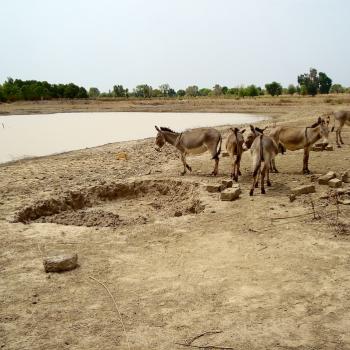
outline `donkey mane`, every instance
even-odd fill
[[[163,131],[167,131],[173,133],[174,133],[176,132],[167,127],[160,127],[160,130]]]

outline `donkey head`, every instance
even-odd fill
[[[261,135],[266,128],[264,129],[257,128],[252,125],[250,125],[250,131],[246,137],[246,138],[243,144],[243,149],[246,150],[250,149],[251,146],[253,142],[258,135]]]
[[[324,119],[320,117],[318,119],[320,130],[319,136],[323,139],[322,142],[323,149],[328,145],[329,141],[328,142],[329,132],[329,122],[330,122],[329,118]]]
[[[162,131],[159,127],[155,126],[155,128],[157,131],[158,132],[156,138],[155,142],[156,146],[155,149],[159,152],[166,142],[165,137]]]

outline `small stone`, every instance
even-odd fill
[[[317,145],[314,145],[311,149],[312,151],[317,152],[322,152],[323,150],[323,148]]]
[[[334,179],[329,180],[328,185],[333,188],[338,188],[342,186],[342,181],[336,178],[332,178]]]
[[[44,266],[45,272],[57,272],[68,271],[76,268],[77,266],[78,257],[76,253],[72,254],[62,254],[45,257],[43,260],[43,264]]]
[[[338,203],[345,205],[350,205],[350,200],[349,199],[345,199],[343,200],[338,200]]]
[[[311,183],[312,182],[316,182],[321,175],[319,174],[312,174],[310,178]]]
[[[225,190],[221,192],[221,200],[224,201],[232,201],[238,198],[241,193],[241,191],[239,187],[234,187],[236,188],[231,188],[225,189]]]
[[[328,199],[329,197],[329,193],[326,192],[322,194],[319,196],[319,199]]]
[[[221,188],[221,184],[209,184],[205,186],[205,189],[210,193],[220,192]]]
[[[181,211],[175,211],[174,215],[175,217],[179,217],[183,215]]]
[[[345,183],[349,183],[350,181],[349,173],[350,172],[346,171],[342,173],[341,176],[341,181]]]
[[[229,157],[229,153],[227,152],[222,152],[222,157]]]
[[[304,185],[295,188],[291,190],[293,195],[297,196],[303,194],[315,193],[316,192],[315,187],[314,185]]]
[[[318,183],[322,185],[328,185],[328,182],[332,179],[336,177],[336,173],[332,171],[328,172],[327,174],[323,175],[318,178]]]
[[[326,151],[333,151],[334,150],[333,146],[329,145],[327,146],[326,147]]]
[[[224,189],[232,187],[233,183],[233,181],[231,180],[222,180],[221,189],[221,191],[226,190]]]

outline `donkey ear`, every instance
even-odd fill
[[[253,125],[250,125],[250,128],[252,132],[255,132],[255,129]]]
[[[322,119],[321,117],[318,117],[318,122],[317,120],[318,124],[321,124],[323,120]]]
[[[155,125],[155,129],[159,132],[162,131],[156,126]]]
[[[242,129],[240,132],[243,134],[246,130],[247,129]]]

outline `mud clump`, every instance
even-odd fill
[[[45,223],[54,223],[63,225],[113,227],[142,224],[154,221],[160,218],[174,216],[174,211],[183,215],[197,214],[203,211],[204,207],[199,198],[199,185],[193,182],[164,180],[145,180],[122,183],[105,183],[63,193],[59,196],[39,200],[23,208],[16,212],[12,221],[26,223],[34,222]]]

